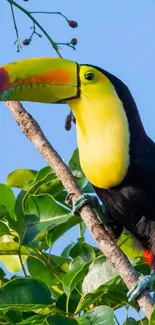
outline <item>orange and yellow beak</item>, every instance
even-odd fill
[[[75,62],[63,59],[55,58],[33,58],[31,59],[23,60],[11,63],[0,67],[0,101],[12,100],[23,101],[27,101],[49,103],[64,103],[71,99],[78,98],[80,93],[79,87],[78,64]]]

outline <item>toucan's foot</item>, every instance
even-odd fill
[[[95,204],[98,204],[98,201],[96,197],[95,196],[87,195],[89,194],[84,194],[80,196],[74,201],[72,210],[75,215],[78,214],[79,214],[81,208],[85,205],[89,204],[94,207]]]
[[[155,274],[153,271],[151,274],[146,276],[142,276],[140,277],[138,282],[134,284],[132,288],[131,288],[127,294],[128,300],[129,302],[135,299],[140,296],[145,289],[148,289],[150,292],[152,285],[152,283],[155,279]]]
[[[103,223],[105,218],[104,219],[105,211],[104,206],[101,207],[98,200],[96,196],[92,196],[88,194],[83,194],[74,201],[72,210],[75,215],[79,215],[80,209],[85,205],[89,204],[94,209],[97,216],[101,223]]]

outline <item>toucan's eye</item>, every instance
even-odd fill
[[[95,77],[94,73],[92,72],[86,72],[85,75],[85,79],[89,81],[92,81]]]

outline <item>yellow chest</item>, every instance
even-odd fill
[[[77,120],[77,136],[79,152],[81,167],[87,178],[92,184],[98,187],[107,189],[115,186],[121,183],[125,176],[129,165],[129,145],[130,137],[127,118],[121,102],[117,96],[109,96],[102,101],[94,100],[88,102],[87,98],[84,97],[77,101],[75,108],[73,110]]]

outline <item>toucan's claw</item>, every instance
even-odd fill
[[[92,196],[88,194],[84,194],[80,196],[74,201],[72,210],[75,215],[79,215],[80,209],[85,205],[90,204],[93,209],[94,209],[97,216],[100,222],[103,223],[105,220],[105,210],[103,205],[102,208],[99,202],[97,197],[96,196]]]
[[[155,279],[155,273],[153,272],[152,271],[151,275],[143,276],[140,277],[138,282],[134,284],[132,288],[131,288],[127,294],[128,300],[130,302],[135,299],[136,299],[141,295],[144,290],[148,289],[150,292],[152,285],[152,283]]]

